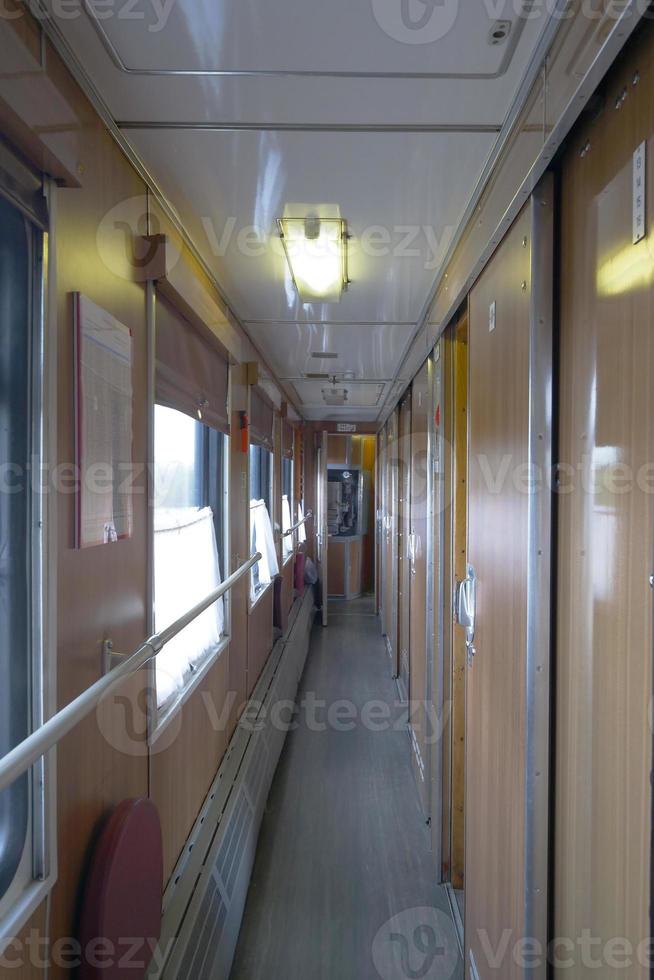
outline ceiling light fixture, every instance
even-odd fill
[[[348,391],[346,388],[336,387],[337,378],[334,374],[330,379],[332,387],[322,389],[323,398],[326,404],[331,406],[344,405],[348,399]]]
[[[303,218],[278,218],[279,231],[292,277],[300,297],[305,302],[315,301],[332,302],[340,301],[343,289],[349,284],[347,268],[347,225],[343,219],[322,219],[313,213]]]
[[[344,388],[324,388],[322,391],[324,401],[327,405],[332,406],[344,405],[347,401],[348,397],[348,391]]]

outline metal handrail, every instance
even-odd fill
[[[253,555],[211,593],[166,628],[143,642],[133,654],[127,657],[109,673],[99,679],[0,759],[0,792],[25,772],[40,758],[52,748],[84,718],[114,689],[148,662],[156,657],[167,643],[234,586],[261,558],[261,552]]]
[[[309,511],[306,516],[299,521],[281,534],[281,537],[286,537],[294,533],[304,524],[313,517],[313,512]]]

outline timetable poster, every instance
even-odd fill
[[[132,536],[132,339],[130,330],[83,295],[74,293],[75,364],[75,403],[77,486],[76,545],[81,548],[110,543]]]

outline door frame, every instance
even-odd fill
[[[429,358],[429,387],[430,393],[429,422],[427,434],[427,457],[430,462],[427,473],[427,513],[426,517],[427,537],[426,547],[427,565],[426,587],[427,597],[425,616],[427,672],[427,699],[433,710],[433,717],[439,726],[439,739],[432,731],[428,749],[427,769],[429,774],[428,807],[432,852],[440,881],[442,864],[443,800],[444,794],[443,775],[442,739],[445,728],[443,685],[444,659],[444,600],[446,555],[444,546],[446,525],[443,468],[446,447],[443,437],[444,345],[442,336],[437,342]]]
[[[553,434],[553,385],[554,227],[555,192],[553,175],[549,172],[538,185],[525,207],[529,209],[529,238],[523,239],[523,248],[530,245],[529,268],[531,289],[529,298],[527,464],[532,482],[526,506],[526,557],[524,663],[524,750],[521,754],[524,779],[523,816],[524,826],[521,936],[540,942],[544,951],[549,940],[550,836],[550,722],[551,702],[550,685],[552,594],[552,488],[550,483]],[[470,932],[475,925],[468,915],[468,896],[475,891],[476,874],[468,859],[466,879],[465,976],[474,980],[485,980],[488,971],[480,973],[474,958]],[[515,974],[541,980],[547,977],[547,958],[542,955],[540,963]],[[470,854],[470,812],[466,801],[466,855]],[[467,740],[466,785],[474,775]],[[474,418],[470,417],[468,435],[470,448]],[[472,318],[469,322],[469,345],[473,346]],[[471,683],[469,670],[466,687]],[[470,731],[466,723],[466,741]]]
[[[316,556],[321,586],[321,599],[322,603],[321,618],[323,627],[328,626],[328,544],[327,521],[327,485],[328,433],[324,429],[320,434],[320,443],[316,451],[316,522],[317,552]]]
[[[554,601],[552,574],[553,528],[553,498],[551,479],[553,458],[554,364],[554,275],[555,189],[554,175],[550,172],[543,177],[530,199],[531,223],[531,288],[529,367],[529,467],[546,482],[540,492],[530,493],[528,505],[528,581],[527,586],[526,713],[525,888],[525,934],[548,941],[549,886],[550,870],[549,853],[551,797],[550,750],[552,609]],[[547,970],[544,966],[532,975],[545,978]]]

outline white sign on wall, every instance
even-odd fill
[[[633,157],[633,244],[639,243],[646,235],[646,143],[644,140],[635,151]]]

